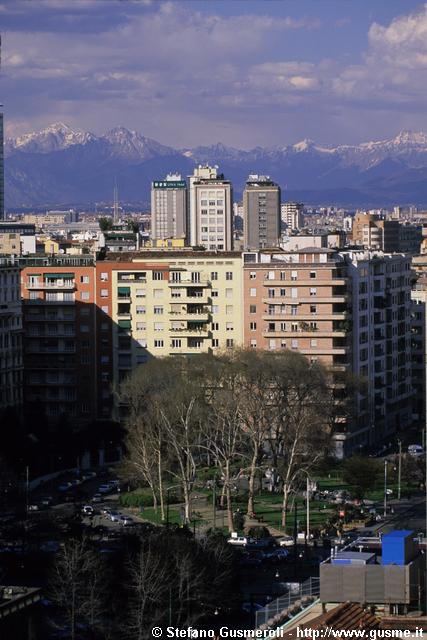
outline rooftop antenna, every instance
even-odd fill
[[[118,197],[118,193],[117,180],[115,183],[114,190],[114,194],[113,199],[114,197],[113,212],[113,220],[114,224],[118,224],[119,212]]]

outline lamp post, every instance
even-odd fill
[[[402,443],[400,439],[398,441],[399,450],[398,465],[398,493],[397,498],[399,502],[401,498],[401,471],[402,451]]]
[[[387,461],[385,458],[384,463],[384,518],[386,518],[387,512]]]

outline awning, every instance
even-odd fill
[[[118,287],[118,293],[121,294],[130,295],[130,287]]]
[[[126,329],[130,329],[131,327],[131,321],[129,320],[119,320],[118,322],[118,326],[121,328]]]
[[[46,279],[55,278],[67,279],[74,278],[74,273],[46,273],[44,274]]]

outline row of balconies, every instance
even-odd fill
[[[28,283],[24,286],[28,290],[75,290],[76,286],[75,280],[62,280],[58,279],[57,281],[45,281]]]

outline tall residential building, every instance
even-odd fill
[[[297,230],[303,227],[303,214],[304,206],[302,203],[294,202],[286,202],[281,205],[281,219],[283,224],[290,230]]]
[[[212,252],[204,253],[174,250],[122,256],[120,261],[109,259],[97,263],[97,301],[104,317],[97,327],[106,344],[105,351],[101,353],[101,395],[107,396],[112,384],[116,384],[133,369],[150,358],[171,355],[187,356],[199,353],[211,353],[243,345],[242,321],[242,263],[241,254],[224,252],[220,256]]]
[[[352,239],[353,243],[372,250],[383,251],[387,253],[399,251],[399,222],[396,220],[388,220],[375,213],[359,213],[355,214],[352,230]]]
[[[351,421],[344,420],[336,426],[335,439],[337,454],[341,456],[364,446],[371,446],[393,433],[408,426],[411,421],[411,362],[405,355],[411,347],[410,306],[410,259],[403,255],[386,255],[362,251],[349,252],[320,248],[307,248],[299,251],[277,253],[271,252],[245,253],[244,260],[244,342],[247,347],[275,350],[286,349],[297,350],[314,362],[319,360],[336,371],[345,371],[363,377],[367,383],[357,399],[356,418]]]
[[[0,110],[0,221],[5,220],[4,197],[4,135],[3,118],[3,114]]]
[[[22,346],[22,309],[20,291],[19,267],[17,262],[9,258],[0,258],[0,410],[10,406],[18,406],[22,405],[23,393],[22,383],[23,371]]]
[[[96,417],[96,383],[98,348],[96,332],[95,281],[95,270],[92,258],[88,256],[70,257],[21,258],[21,290],[23,301],[24,325],[25,332],[24,351],[25,376],[24,380],[25,400],[28,407],[34,406],[39,410],[42,405],[48,420],[58,420],[66,416],[72,419],[74,424],[88,422]]]
[[[200,165],[189,178],[190,241],[191,246],[202,246],[209,250],[218,251],[231,251],[233,247],[233,225],[232,186],[230,181],[224,179],[223,175],[218,173],[217,167],[204,166]]]
[[[164,180],[152,182],[151,193],[151,238],[155,240],[162,240],[172,238],[187,238],[187,183],[182,179],[180,174],[168,174]]]
[[[259,175],[249,175],[243,195],[244,223],[244,245],[245,249],[254,249],[272,247],[278,246],[280,237],[280,187],[267,176]]]

